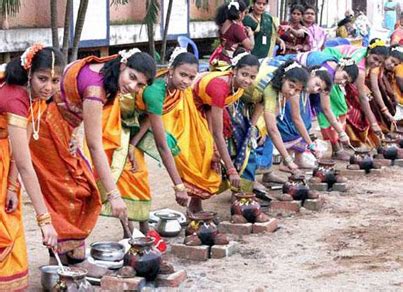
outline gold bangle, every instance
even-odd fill
[[[51,219],[51,215],[49,213],[46,213],[36,216],[36,218],[38,225],[39,226],[41,227],[45,225],[50,224],[52,223]]]
[[[173,188],[175,192],[185,192],[186,190],[186,186],[182,183],[180,184],[174,185]]]
[[[107,196],[111,195],[117,192],[119,192],[117,188],[113,189],[110,191],[106,193],[106,197]]]
[[[38,226],[41,228],[46,225],[48,225],[52,224],[52,222],[50,218],[45,220],[44,220],[40,222],[38,222]]]
[[[12,186],[8,186],[7,189],[7,190],[11,192],[18,193],[18,189],[16,187]]]
[[[107,195],[108,202],[109,201],[110,201],[114,200],[118,198],[121,198],[120,192],[116,189],[114,190]]]
[[[8,181],[8,185],[10,185],[18,189],[19,188],[22,186],[20,184],[17,178],[15,181],[9,178]]]

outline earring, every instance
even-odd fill
[[[169,77],[171,80],[173,76],[172,75],[171,73],[169,76]]]

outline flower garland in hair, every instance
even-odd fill
[[[341,60],[340,58],[339,65],[342,68],[349,66],[351,66],[355,64],[355,61],[353,59],[349,58],[342,58]]]
[[[128,59],[135,54],[142,52],[137,48],[133,48],[128,51],[124,50],[119,51],[119,53],[118,53],[121,57],[120,63],[127,64]]]
[[[182,47],[176,47],[172,53],[170,57],[170,59],[168,65],[170,68],[172,64],[176,58],[178,56],[183,53],[187,53],[187,49]]]
[[[294,61],[294,62],[289,65],[285,68],[284,67],[284,71],[285,73],[293,69],[298,68],[302,68],[302,66],[298,63]]]
[[[373,49],[377,47],[381,47],[386,46],[385,42],[384,41],[380,39],[376,39],[375,42],[369,45],[369,49]]]
[[[239,11],[240,8],[239,3],[233,0],[230,0],[232,1],[228,4],[227,8],[228,6],[228,10],[230,10],[233,5],[236,9],[237,10]]]
[[[242,58],[248,55],[250,55],[250,53],[246,52],[242,52],[244,53],[241,53],[237,55],[233,58],[232,58],[231,62],[233,67],[237,66],[237,65]]]
[[[41,44],[37,43],[27,48],[21,56],[20,58],[21,62],[21,66],[27,71],[31,68],[32,64],[32,61],[34,57],[38,52],[44,48],[45,47]]]
[[[321,67],[316,69],[315,69],[311,71],[311,74],[316,74],[316,72],[321,71],[326,71],[327,73],[327,69],[323,67]]]
[[[393,51],[397,51],[401,53],[403,53],[403,47],[401,46],[397,46],[395,47],[394,47],[390,50]]]

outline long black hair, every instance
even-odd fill
[[[156,65],[154,59],[148,54],[144,52],[139,52],[134,54],[127,59],[126,66],[139,72],[145,75],[147,79],[147,83],[151,85],[156,74]],[[119,89],[119,80],[121,60],[122,59],[119,54],[116,58],[110,61],[105,64],[101,71],[104,76],[104,85],[108,98],[114,98],[117,93]]]
[[[297,61],[289,60],[276,69],[273,74],[273,77],[270,83],[272,85],[273,89],[277,91],[281,91],[282,85],[285,80],[288,80],[297,83],[302,83],[304,88],[305,88],[306,85],[309,78],[309,74],[308,70],[304,67],[300,65],[299,66],[301,67],[297,67],[290,69],[287,68]]]
[[[395,44],[390,47],[390,51],[389,56],[399,59],[401,63],[403,60],[403,53],[397,49],[402,46],[398,45],[400,44]]]
[[[175,58],[170,65],[171,68],[176,68],[184,64],[189,64],[193,65],[194,64],[198,66],[199,66],[199,61],[195,56],[195,55],[189,52],[183,52],[179,54],[175,57]],[[169,51],[167,55],[167,61],[169,61],[174,51],[174,49],[173,49]]]
[[[32,60],[32,65],[30,69],[31,74],[39,70],[48,69],[52,69],[53,56],[54,58],[54,63],[53,65],[63,71],[65,64],[63,56],[60,50],[53,47],[45,47],[37,52],[34,56]],[[24,86],[28,83],[28,71],[21,64],[21,58],[19,57],[12,60],[8,63],[6,67],[5,78],[6,83],[9,84]]]
[[[247,8],[248,7],[246,3],[242,0],[238,0],[234,2],[238,2],[239,6],[239,11],[235,6],[231,6],[228,10],[229,3],[225,3],[218,7],[215,18],[215,22],[217,26],[221,26],[226,20],[232,20],[230,21],[238,20],[240,17],[240,13],[244,12]]]
[[[352,63],[352,64],[340,67],[340,68],[348,74],[351,79],[351,83],[354,83],[358,77],[359,73],[359,69],[356,63]],[[344,60],[349,60],[352,58],[346,57],[345,57],[341,59]]]

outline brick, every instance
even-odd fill
[[[398,148],[397,158],[399,159],[403,159],[403,148]]]
[[[314,211],[319,211],[322,207],[324,202],[322,198],[317,198],[319,199],[308,199],[304,201],[303,207],[309,210]]]
[[[347,184],[345,183],[335,183],[334,185],[333,183],[332,190],[333,191],[342,192],[346,192],[347,190]]]
[[[340,170],[340,175],[344,176],[348,176],[352,177],[357,176],[361,176],[365,175],[365,170],[360,170],[362,169],[357,170],[343,169]]]
[[[125,278],[120,278],[112,276],[104,276],[101,280],[101,287],[102,291],[124,291],[128,290],[141,291],[142,288],[146,285],[146,281],[145,278],[141,277]]]
[[[183,244],[172,244],[171,246],[171,250],[172,254],[173,254],[180,258],[197,261],[205,261],[208,259],[209,253],[209,246],[187,246]]]
[[[278,229],[278,220],[275,218],[273,218],[268,221],[269,222],[258,223],[254,223],[253,226],[252,232],[255,233],[271,233]]]
[[[292,201],[271,201],[271,203],[269,209],[273,211],[273,210],[276,211],[280,210],[288,212],[299,212],[299,210],[301,206],[301,201],[297,201],[296,200]]]
[[[211,251],[211,258],[218,259],[227,257],[232,255],[237,251],[238,247],[238,243],[234,241],[230,241],[229,244],[225,245],[216,245],[212,246]]]
[[[182,270],[166,275],[159,274],[156,279],[155,283],[157,287],[179,287],[187,278],[187,274],[185,270]]]
[[[374,166],[375,168],[379,168],[383,166],[390,166],[392,165],[392,161],[387,159],[374,159],[373,162],[374,162]]]
[[[313,190],[321,192],[329,190],[328,189],[328,184],[326,183],[309,183],[309,188]]]
[[[245,223],[237,224],[226,221],[219,223],[218,228],[219,232],[225,233],[229,233],[237,235],[247,235],[251,233],[252,231],[252,223]]]
[[[371,169],[370,172],[371,175],[381,175],[383,172],[385,167],[383,167],[379,169]]]
[[[403,159],[397,159],[394,161],[394,165],[397,166],[403,167]]]

